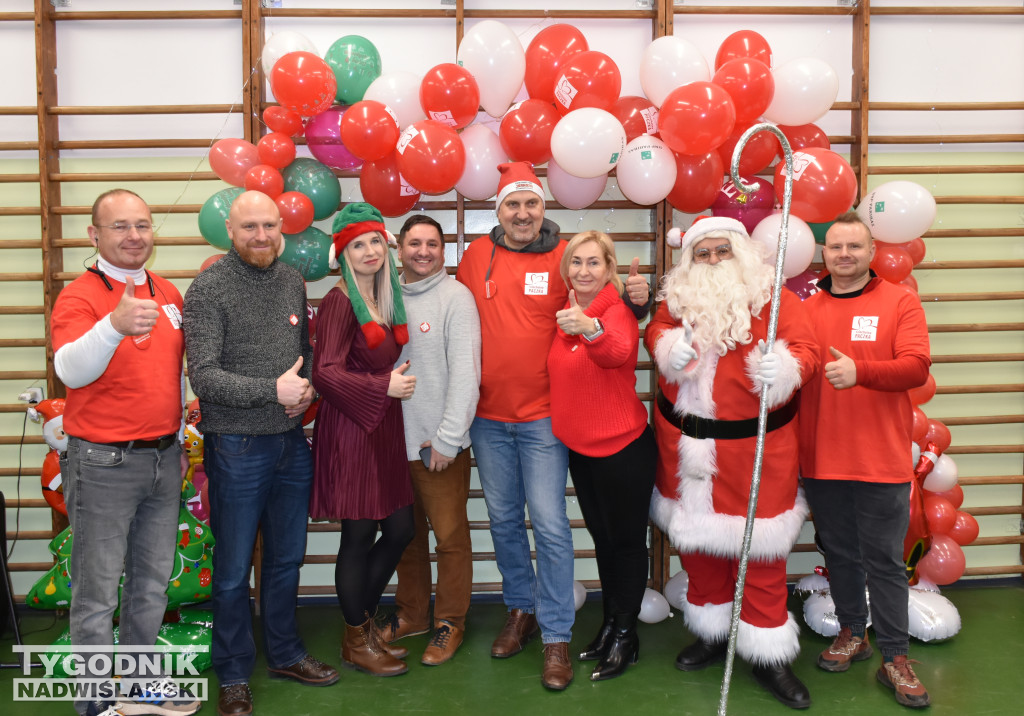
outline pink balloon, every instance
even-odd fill
[[[220,179],[232,185],[242,187],[248,171],[259,163],[259,155],[256,146],[246,140],[235,138],[226,138],[219,140],[212,145],[209,155],[210,166]]]
[[[312,118],[306,127],[305,133],[307,144],[314,158],[329,167],[340,170],[351,169],[361,166],[363,160],[351,153],[344,145],[341,136],[341,121],[347,107],[343,106],[333,106]]]
[[[953,583],[962,576],[966,566],[965,556],[960,546],[949,535],[933,535],[931,548],[922,558],[918,564],[918,574],[922,577],[931,581],[938,585],[947,585]]]
[[[774,186],[767,180],[750,176],[740,175],[744,182],[750,184],[756,181],[760,186],[754,193],[744,195],[736,186],[728,175],[724,178],[722,186],[711,208],[713,215],[737,219],[743,224],[749,234],[753,232],[758,223],[773,212],[776,199]]]
[[[817,285],[818,279],[817,273],[809,269],[787,280],[785,284],[787,288],[793,292],[802,300],[804,300],[818,291]]]
[[[548,187],[556,201],[566,208],[573,210],[583,209],[599,199],[606,186],[608,176],[604,174],[591,178],[580,178],[566,172],[554,159],[549,159],[548,164],[547,180]]]

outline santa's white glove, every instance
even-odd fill
[[[762,353],[758,363],[756,374],[757,379],[763,384],[769,386],[773,384],[777,377],[781,366],[781,357],[776,353],[771,352],[765,353],[766,348],[763,340],[759,340],[758,347]]]
[[[697,358],[697,351],[692,345],[692,327],[686,325],[684,335],[678,338],[670,350],[668,356],[669,364],[674,370],[678,371],[682,370],[691,362]]]

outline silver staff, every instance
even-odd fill
[[[775,124],[761,123],[752,126],[743,133],[734,150],[731,165],[731,177],[735,186],[746,195],[755,191],[761,186],[756,182],[748,185],[741,178],[739,172],[739,162],[742,151],[752,136],[761,131],[769,131],[777,137],[783,149],[786,168],[781,227],[779,235],[768,331],[765,343],[765,352],[771,351],[775,341],[777,329],[782,287],[784,282],[783,267],[787,244],[793,177],[793,153],[787,138]],[[751,487],[733,604],[725,666],[718,715],[726,715],[745,581],[761,478],[768,409],[767,390],[761,390],[755,456],[751,480]]]

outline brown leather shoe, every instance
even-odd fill
[[[253,707],[252,694],[247,683],[239,684],[220,687],[217,708],[218,716],[246,716],[252,713]]]
[[[281,668],[268,668],[268,674],[270,678],[294,680],[305,685],[316,686],[329,686],[339,681],[339,675],[336,669],[307,654],[302,660],[290,666]]]
[[[430,630],[427,625],[415,625],[405,620],[400,613],[396,612],[391,614],[377,624],[383,641],[389,644],[409,636],[415,636],[428,633]]]
[[[386,640],[384,629],[379,621],[375,617],[370,619],[370,623],[377,633],[378,640],[383,648],[394,657],[398,659],[405,659],[408,655],[408,649],[400,645],[390,643]],[[394,614],[390,619],[385,622],[385,625],[389,624],[392,619],[397,620]]]
[[[497,658],[508,658],[522,651],[525,645],[539,630],[535,614],[525,612],[519,609],[511,609],[508,614],[506,622],[498,636],[492,644],[491,656]]]
[[[569,657],[568,642],[557,642],[544,645],[544,662],[542,678],[542,684],[547,688],[553,690],[564,690],[572,681],[574,676],[572,664]]]
[[[408,667],[405,663],[391,655],[385,647],[371,619],[367,619],[363,624],[356,626],[346,624],[344,638],[341,651],[343,666],[376,676],[387,677],[407,673]]]
[[[431,640],[422,657],[421,661],[424,665],[433,666],[439,665],[451,659],[463,640],[463,630],[442,619],[440,625],[435,631]]]

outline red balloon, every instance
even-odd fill
[[[323,111],[333,103],[337,90],[335,76],[329,65],[317,55],[302,51],[294,51],[286,54],[277,60],[270,73],[269,80],[272,92],[280,105],[296,112],[303,116],[313,116]]]
[[[779,144],[773,133],[766,131],[762,131],[753,135],[748,141],[740,158],[739,171],[741,175],[754,175],[758,174],[768,167],[775,157],[775,147]],[[731,171],[731,165],[734,149],[742,135],[753,124],[749,122],[741,125],[737,122],[737,128],[716,150],[722,159],[723,165],[727,172]]]
[[[666,198],[677,210],[687,213],[697,213],[708,209],[718,196],[722,183],[724,172],[722,160],[716,151],[711,151],[703,155],[697,156],[674,154],[677,168],[676,182]]]
[[[962,506],[964,499],[964,495],[962,487],[958,484],[949,490],[941,492],[928,493],[948,500],[952,504],[954,508],[958,509]]]
[[[855,174],[847,161],[831,150],[813,147],[794,153],[793,162],[792,213],[807,222],[820,223],[832,221],[851,207],[856,197],[858,185]],[[776,166],[774,185],[779,202],[783,202],[785,187],[786,165],[782,162]]]
[[[675,152],[682,154],[703,155],[721,145],[731,134],[735,125],[736,111],[731,98],[727,92],[719,86],[709,82],[695,81],[674,89],[664,100],[659,113],[659,128],[662,140]]]
[[[929,494],[924,495],[924,508],[928,526],[933,536],[947,534],[953,528],[957,512],[956,508],[946,499]]]
[[[205,259],[202,263],[199,269],[199,273],[201,273],[226,255],[225,253],[217,253]]]
[[[533,38],[525,52],[526,65],[525,84],[529,97],[543,100],[549,103],[554,103],[554,84],[565,62],[577,54],[589,50],[588,44],[582,32],[571,24],[555,24],[544,28]]]
[[[937,447],[939,452],[942,453],[948,449],[951,443],[951,434],[948,428],[940,421],[932,419],[928,419],[927,424],[927,429],[924,437],[918,441],[920,445],[925,445],[929,442],[934,443]]]
[[[396,147],[397,160],[399,171],[411,184],[422,192],[430,194],[442,194],[454,188],[465,168],[465,151],[461,139],[453,129],[433,120],[424,120],[410,125],[403,133]]]
[[[871,262],[871,268],[881,277],[893,283],[898,283],[910,275],[913,268],[913,262],[906,250],[899,245],[879,243],[876,246],[875,255]]]
[[[949,530],[948,534],[957,544],[962,546],[970,544],[978,537],[980,530],[977,520],[971,515],[965,512],[957,511],[953,527]]]
[[[962,576],[966,565],[966,560],[961,548],[949,535],[933,535],[931,547],[918,564],[918,573],[923,577],[939,585],[946,585],[954,582]]]
[[[756,32],[749,30],[741,30],[729,35],[720,46],[716,54],[715,65],[716,73],[725,63],[738,58],[750,58],[758,60],[768,67],[772,67],[772,51],[766,39]]]
[[[296,148],[289,135],[279,132],[272,132],[261,138],[257,144],[257,149],[260,163],[279,169],[286,168],[296,157]]]
[[[921,238],[916,238],[901,245],[908,253],[916,267],[925,257],[926,253],[926,246],[924,240]]]
[[[935,393],[936,389],[936,383],[933,376],[929,374],[924,384],[908,391],[911,402],[916,406],[924,404],[931,400]]]
[[[817,284],[818,279],[816,273],[809,269],[787,280],[785,284],[787,288],[797,295],[802,300],[804,300],[818,291]]]
[[[372,100],[362,100],[352,105],[344,114],[341,121],[340,132],[343,144],[355,156],[366,161],[378,160],[392,153],[400,135],[398,120],[392,110],[382,103]]]
[[[311,225],[314,219],[314,206],[312,200],[303,193],[295,191],[281,193],[275,200],[282,219],[282,234],[296,234],[302,232]]]
[[[304,130],[304,126],[301,115],[293,110],[278,106],[272,106],[265,109],[263,115],[263,120],[272,132],[279,132],[287,135],[291,137],[301,136]]]
[[[923,440],[928,430],[928,419],[923,410],[915,406],[913,409],[913,421],[911,435],[912,440],[920,445],[923,444]]]
[[[434,67],[427,72],[421,83],[419,94],[420,105],[429,119],[433,119],[456,129],[462,128],[470,124],[478,115],[480,103],[480,91],[474,76],[463,67],[452,63],[444,63]]]
[[[259,191],[272,198],[277,198],[284,190],[284,180],[279,170],[266,164],[258,164],[249,170],[245,175],[244,186],[246,190]]]
[[[916,280],[912,275],[907,275],[903,280],[898,283],[916,294],[918,293],[918,284]]]
[[[765,111],[771,102],[774,92],[774,79],[768,66],[759,60],[748,58],[737,58],[724,63],[713,76],[712,81],[727,91],[733,100],[736,111],[736,120],[737,124],[753,122]]]
[[[614,102],[609,110],[623,126],[626,133],[626,144],[634,139],[645,134],[658,136],[658,108],[651,102],[643,97],[628,95],[619,98]]]
[[[808,148],[815,148],[830,149],[831,145],[826,134],[815,124],[807,124],[797,126],[777,125],[789,142],[793,152],[801,151]],[[785,161],[781,145],[776,137],[772,135],[777,156],[781,161]]]
[[[551,158],[550,140],[555,126],[561,117],[550,102],[538,99],[528,99],[511,107],[502,119],[499,129],[499,138],[503,149],[511,161],[526,161],[536,165],[543,164]]]
[[[211,168],[220,179],[235,186],[243,186],[246,174],[250,169],[260,163],[257,148],[250,142],[235,138],[227,138],[216,141],[212,146],[209,153],[209,161]]]
[[[590,107],[608,110],[618,97],[621,89],[621,75],[615,62],[603,53],[589,50],[575,55],[567,60],[563,70],[557,76],[553,90],[556,110],[563,116],[571,110]]]
[[[420,199],[420,192],[401,176],[397,165],[396,153],[392,153],[380,159],[366,162],[361,169],[359,178],[360,192],[364,200],[380,210],[384,216],[393,217],[401,216],[411,211]]]

